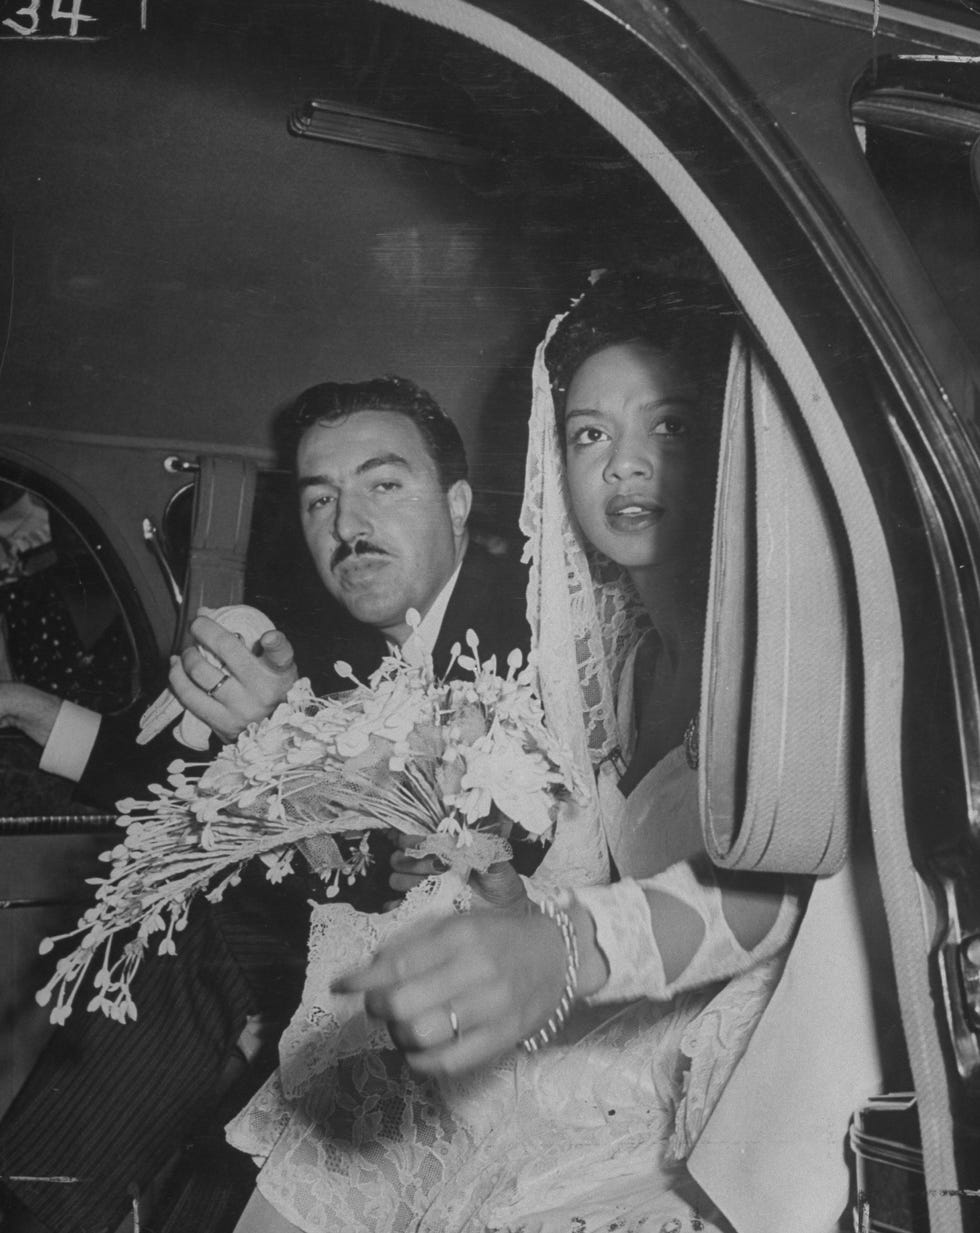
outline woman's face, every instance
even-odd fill
[[[645,342],[638,341],[610,346],[588,358],[576,371],[566,398],[565,432],[567,475],[573,511],[586,538],[608,557],[632,571],[671,563],[693,565],[692,553],[702,553],[710,525],[716,444],[709,417],[698,403],[697,383],[671,359]]]

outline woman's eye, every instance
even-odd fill
[[[572,431],[568,439],[569,444],[575,446],[591,445],[606,439],[607,435],[605,431],[595,426],[584,426]]]
[[[684,420],[678,417],[668,417],[661,420],[654,426],[653,430],[654,434],[675,437],[687,435],[689,432],[689,426]]]

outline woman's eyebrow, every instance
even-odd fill
[[[639,411],[657,411],[667,408],[673,407],[685,409],[697,410],[699,403],[697,399],[688,395],[672,394],[663,398],[651,400],[640,405]]]
[[[698,400],[691,396],[680,394],[672,394],[659,399],[653,399],[640,404],[635,409],[641,413],[661,410],[667,407],[675,407],[696,410],[699,405]],[[605,417],[607,413],[597,408],[587,407],[579,407],[565,410],[565,423],[577,416],[600,417]]]
[[[597,409],[589,408],[576,408],[574,409],[566,409],[564,418],[566,423],[577,416],[601,416],[605,414]]]

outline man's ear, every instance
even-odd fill
[[[459,541],[463,536],[471,509],[473,496],[471,487],[466,480],[459,480],[447,490],[447,497],[455,540]]]

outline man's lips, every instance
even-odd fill
[[[651,498],[643,496],[626,494],[613,497],[606,503],[605,510],[606,521],[612,529],[625,532],[645,530],[659,522],[666,512],[664,508]]]
[[[362,573],[373,572],[379,567],[387,564],[390,558],[385,554],[371,554],[346,558],[334,568],[334,572],[345,577],[355,576]]]
[[[381,549],[338,550],[331,565],[331,571],[341,586],[347,589],[370,583],[376,574],[390,563],[390,555]]]

